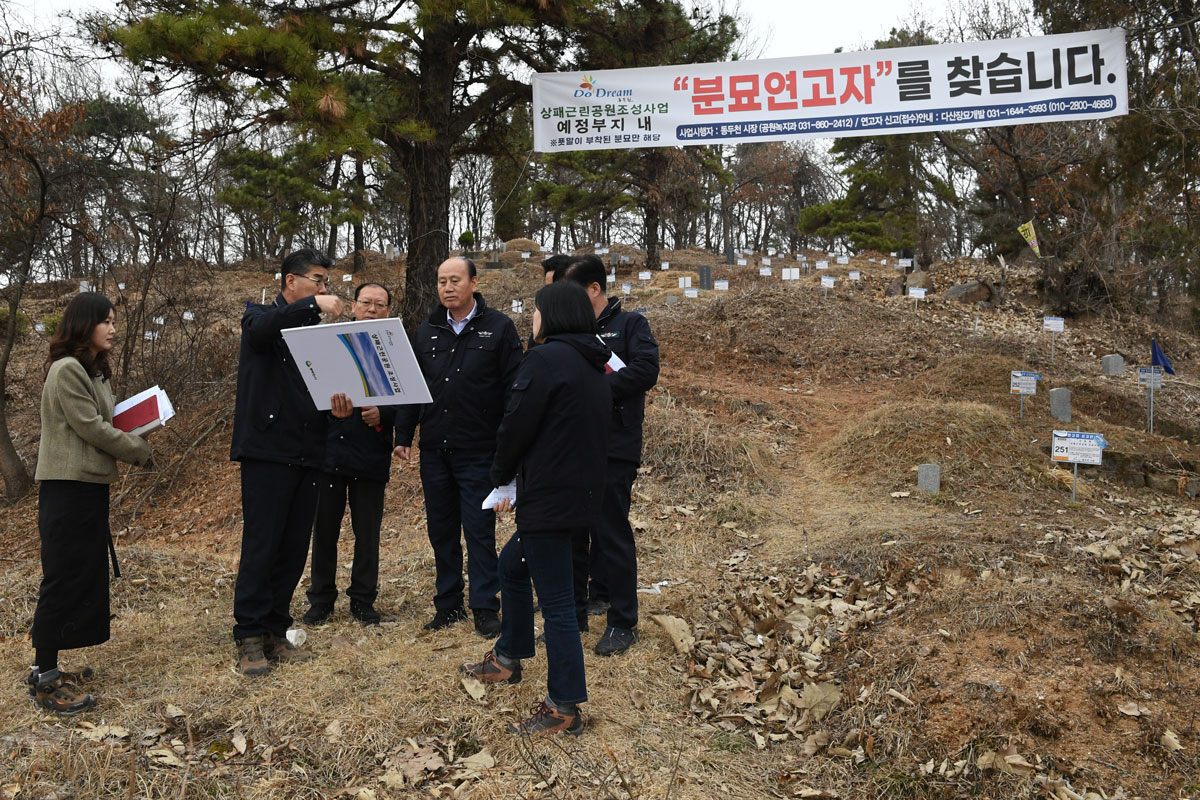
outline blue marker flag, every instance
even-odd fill
[[[1171,361],[1165,354],[1158,345],[1156,339],[1152,337],[1151,348],[1151,366],[1161,366],[1165,372],[1172,375],[1176,375]]]

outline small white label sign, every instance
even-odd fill
[[[714,289],[718,291],[729,291],[729,280],[715,280],[714,283]]]
[[[832,276],[822,276],[821,281],[822,287],[827,288],[834,288],[836,280],[836,278]]]
[[[1035,395],[1037,388],[1037,382],[1041,377],[1039,373],[1026,371],[1013,370],[1010,374],[1010,393],[1021,395]]]
[[[1102,450],[1108,445],[1102,434],[1055,430],[1053,434],[1052,447],[1052,460],[1056,462],[1091,465],[1101,465]]]
[[[652,273],[649,271],[640,271],[638,274],[638,279],[642,281],[650,281],[652,278]]]
[[[623,295],[627,295],[631,294],[632,289],[631,285],[627,283],[623,283],[621,287]]]
[[[913,260],[910,258],[903,258],[898,260],[898,267],[902,267],[905,268],[913,266]]]
[[[748,261],[744,258],[738,258],[736,262],[738,266],[746,266]]]
[[[182,316],[183,320],[189,322],[194,321],[195,317],[193,312],[189,311],[185,311]]]
[[[678,288],[691,288],[692,284],[690,276],[682,276],[678,278]]]
[[[911,287],[908,290],[908,295],[916,299],[924,299],[926,296],[927,288]]]
[[[858,282],[861,278],[861,275],[859,270],[850,270],[848,276],[849,280]]]
[[[529,259],[531,255],[531,251],[522,251],[521,256],[522,259]]]
[[[1163,384],[1163,372],[1161,368],[1157,367],[1138,367],[1138,389],[1161,389]]]
[[[759,272],[759,276],[768,276],[768,277],[772,275],[772,268],[768,266],[763,266],[765,267],[760,267]]]
[[[761,264],[765,266],[770,266],[772,263],[772,259],[769,257],[763,257],[761,260]]]
[[[1044,317],[1043,322],[1043,330],[1050,332],[1064,332],[1064,319],[1060,317]]]
[[[837,259],[837,264],[842,265],[849,265],[849,256],[839,256]]]
[[[513,313],[523,313],[523,300],[513,300],[511,304],[511,309]]]
[[[699,297],[699,290],[696,288],[685,288],[685,297],[694,299]]]
[[[818,260],[815,265],[817,270],[824,270],[828,269],[829,263],[827,260]]]
[[[670,266],[670,262],[668,261],[661,261],[660,265],[660,269],[663,270],[668,270]]]

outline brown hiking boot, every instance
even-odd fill
[[[268,672],[271,667],[264,653],[264,635],[247,637],[237,641],[239,658],[238,667],[242,674],[248,676],[259,676]]]
[[[484,683],[507,683],[514,684],[522,682],[520,661],[511,669],[502,665],[496,656],[495,650],[489,650],[481,661],[477,663],[464,663],[459,668],[460,673],[472,676]]]
[[[562,733],[577,737],[581,735],[584,729],[582,714],[576,709],[574,714],[565,713],[543,701],[533,705],[533,715],[522,723],[515,725],[509,724],[508,732],[524,736],[543,736]]]
[[[88,709],[95,705],[95,698],[90,694],[86,693],[65,679],[58,669],[39,675],[35,689],[35,700],[39,706],[47,710],[66,715],[72,715]]]
[[[264,637],[264,646],[266,657],[269,661],[277,664],[298,663],[311,660],[314,656],[310,651],[298,649],[287,640],[286,636],[275,636],[268,632]]]

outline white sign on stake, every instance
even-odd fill
[[[851,270],[848,275],[848,279],[856,282],[861,279],[861,275],[859,270]]]
[[[908,292],[909,296],[918,299],[925,299],[928,289],[919,287],[909,287]]]
[[[821,286],[827,289],[835,287],[836,278],[832,276],[821,276]]]
[[[189,311],[185,311],[182,316],[183,320],[189,322],[194,321],[195,317],[193,312]]]
[[[715,280],[714,283],[714,289],[717,291],[729,291],[729,280]]]
[[[678,278],[678,288],[691,288],[692,283],[690,276],[682,276]]]
[[[694,299],[699,297],[699,290],[696,288],[685,288],[685,297],[687,298]]]
[[[595,250],[595,255],[605,255],[609,254],[610,250],[608,247],[603,247]]]
[[[1161,367],[1138,367],[1138,388],[1143,390],[1150,389],[1160,390],[1163,385],[1163,372]]]
[[[1060,317],[1044,317],[1043,322],[1043,330],[1051,332],[1064,332],[1064,318]]]
[[[737,266],[746,266],[747,262],[746,258],[738,258],[736,262]]]
[[[839,256],[837,259],[837,264],[842,265],[849,265],[849,256]]]
[[[670,266],[670,262],[668,261],[661,261],[660,265],[660,269],[663,270],[668,270]]]
[[[1022,395],[1036,395],[1037,389],[1037,381],[1041,379],[1040,374],[1035,372],[1014,370],[1010,374],[1010,393]]]
[[[824,270],[828,269],[829,264],[827,260],[818,260],[815,265],[817,270]]]
[[[165,318],[161,316],[157,316],[152,319],[155,325],[161,325],[165,324]]]
[[[761,264],[765,266],[770,266],[772,263],[772,259],[769,257],[763,257],[761,260]]]
[[[352,275],[348,273],[344,274],[342,279],[343,283],[350,283],[352,280]]]
[[[613,284],[616,280],[616,276],[615,272],[607,274],[606,278],[608,284]]]
[[[913,266],[913,259],[909,258],[902,258],[898,260],[897,267],[900,268],[907,268]]]
[[[511,303],[511,311],[514,313],[523,313],[523,300],[514,299]]]
[[[772,268],[768,266],[764,266],[759,268],[759,275],[762,276],[768,276],[768,277],[772,275]]]
[[[118,285],[118,290],[120,291],[124,291],[126,287],[126,283],[124,282],[119,282]]]
[[[632,289],[631,285],[627,283],[623,283],[621,288],[623,295],[627,295],[631,294]]]
[[[638,274],[638,279],[641,281],[650,281],[652,278],[652,273],[649,271],[640,271]]]
[[[530,258],[531,256],[531,252],[529,251],[522,251],[521,254],[521,258],[526,260]]]
[[[1102,451],[1108,443],[1100,433],[1086,433],[1074,431],[1054,430],[1052,445],[1052,461],[1063,463],[1094,465],[1101,465]]]

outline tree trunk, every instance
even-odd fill
[[[407,149],[404,167],[410,181],[410,200],[408,212],[410,236],[407,257],[402,317],[404,326],[411,334],[429,315],[438,302],[436,287],[437,268],[449,255],[448,237],[451,164],[449,143],[441,140],[413,143]]]
[[[32,485],[32,480],[14,445],[7,423],[7,369],[16,337],[17,316],[19,305],[28,277],[30,262],[26,258],[26,264],[9,298],[8,307],[8,319],[3,344],[0,348],[0,475],[4,479],[6,497],[10,500],[16,500],[28,493]]]
[[[356,213],[352,226],[354,254],[352,271],[356,273],[365,267],[363,218],[366,212],[365,205],[366,181],[363,157],[358,154],[355,158],[355,173],[353,194]]]

